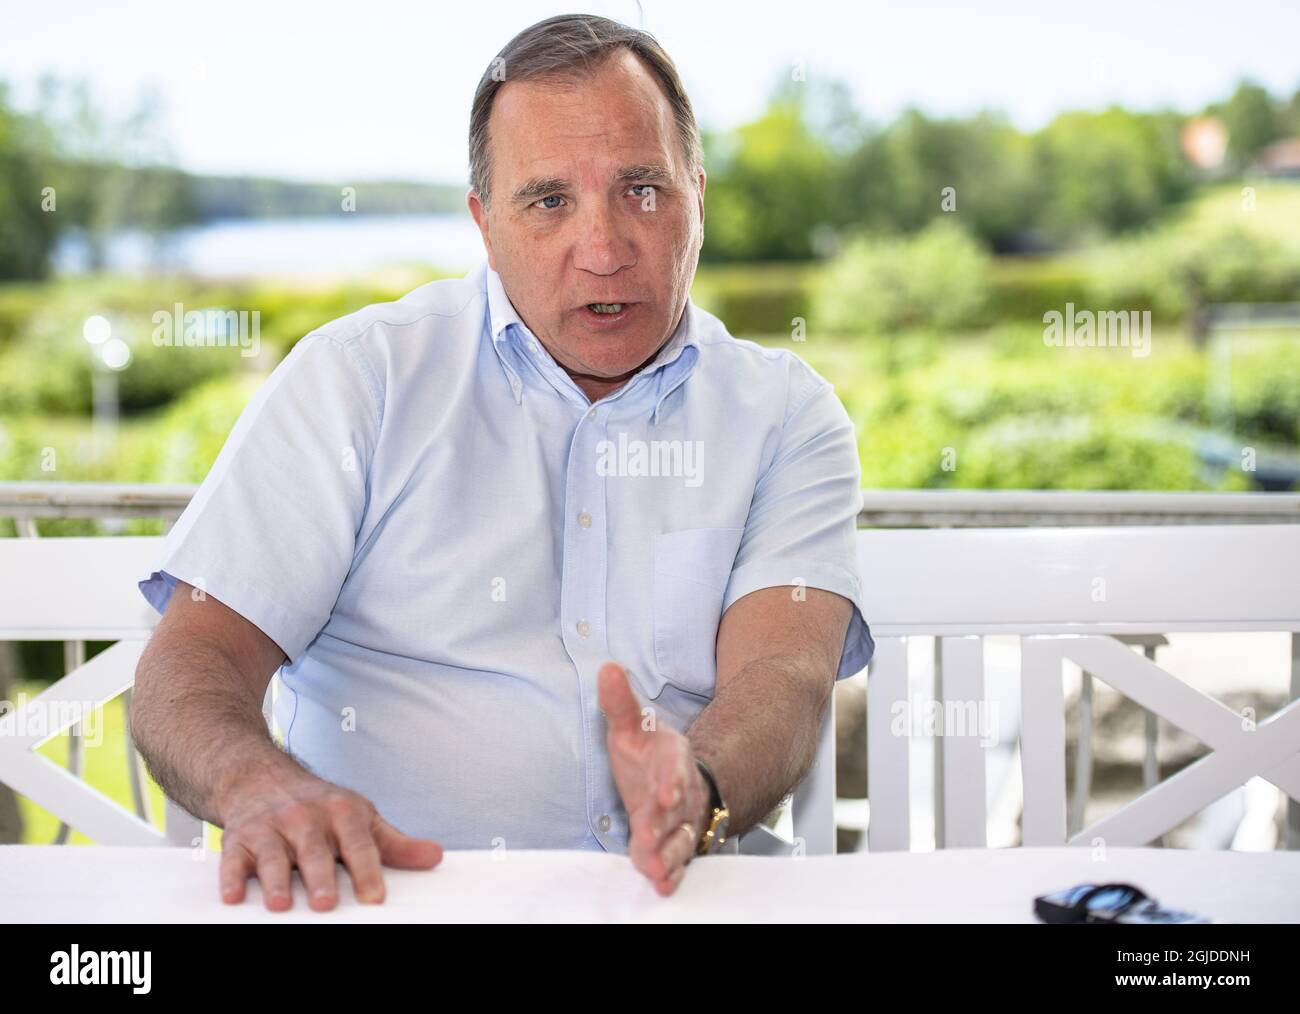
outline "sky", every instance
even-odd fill
[[[173,162],[195,172],[269,175],[302,180],[405,179],[464,184],[469,105],[479,76],[512,35],[537,20],[576,8],[526,0],[332,2],[133,0],[118,3],[0,0],[0,79],[9,82],[21,106],[41,72],[88,79],[106,110],[122,115],[151,87],[162,99]],[[1024,129],[1038,128],[1063,109],[1095,109],[1116,102],[1141,110],[1170,106],[1191,112],[1227,95],[1243,76],[1289,97],[1300,85],[1300,0],[1058,2],[1048,0],[989,0],[983,3],[846,3],[842,0],[715,2],[672,0],[630,0],[577,7],[652,31],[676,62],[703,127],[723,130],[759,115],[774,83],[800,65],[807,79],[839,79],[849,83],[861,112],[882,123],[910,104],[936,115],[963,115],[985,107],[999,110]]]

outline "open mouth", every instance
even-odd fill
[[[584,320],[591,326],[604,327],[612,326],[627,320],[640,304],[632,302],[622,302],[620,303],[592,303],[584,305],[579,311]]]

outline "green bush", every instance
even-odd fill
[[[1208,419],[1204,357],[1183,336],[1157,334],[1149,357],[1135,358],[1118,350],[1061,350],[1043,346],[1041,328],[1023,324],[995,330],[980,340],[901,335],[895,344],[912,355],[912,360],[892,374],[884,373],[872,344],[856,342],[856,364],[841,342],[835,354],[817,344],[809,345],[810,361],[835,384],[857,428],[864,486],[881,488],[963,487],[1098,489],[1203,489],[1238,481],[1205,472],[1194,449]],[[1286,371],[1300,386],[1300,368]]]
[[[1083,305],[1089,297],[1091,281],[1089,274],[1075,261],[1057,257],[1051,258],[1005,257],[994,260],[990,275],[990,316],[997,321],[1041,321],[1047,310],[1063,308],[1067,302]]]
[[[104,449],[95,443],[93,425],[89,420],[64,416],[38,416],[0,417],[0,481],[121,482],[148,483],[198,483],[205,477],[243,408],[264,378],[252,373],[214,379],[196,387],[172,405],[148,417],[122,421],[113,447]]]
[[[1231,361],[1228,395],[1229,419],[1221,420],[1242,438],[1266,441],[1278,441],[1300,446],[1300,345],[1294,335],[1280,340],[1260,342],[1251,349],[1234,349]]]
[[[80,332],[85,316],[47,313],[34,320],[22,338],[0,353],[0,404],[9,412],[88,414],[92,407],[95,350],[85,342]],[[128,367],[114,373],[120,410],[127,415],[163,405],[203,380],[230,373],[241,361],[239,348],[198,348],[157,346],[151,341],[152,326],[148,320],[136,319],[123,322],[119,317],[114,330],[132,349]]]
[[[88,415],[92,404],[93,351],[82,338],[83,322],[93,314],[109,317],[115,336],[127,341],[133,355],[127,368],[116,374],[120,409],[125,416],[164,406],[198,384],[249,367],[267,373],[292,345],[319,326],[371,303],[392,300],[406,290],[372,282],[316,288],[198,282],[182,278],[122,279],[104,277],[62,280],[45,286],[15,285],[0,287],[0,412]],[[257,312],[261,357],[244,357],[239,348],[154,345],[154,315],[161,310],[174,314],[178,302],[184,312],[211,309]]]
[[[1088,267],[1093,277],[1092,296],[1096,306],[1114,309],[1150,309],[1158,322],[1185,319],[1209,303],[1288,301],[1300,298],[1300,256],[1293,247],[1277,239],[1234,225],[1222,225],[1209,229],[1168,228],[1100,247],[1088,257]]]
[[[692,301],[718,318],[737,338],[752,338],[759,335],[789,335],[796,317],[808,318],[808,281],[814,269],[808,264],[749,264],[742,267],[701,266],[690,289]]]
[[[148,429],[141,428],[132,450],[142,465],[147,465],[158,482],[200,482],[207,474],[242,411],[265,378],[255,373],[240,376],[220,378],[197,387],[164,411]]]
[[[905,328],[929,327],[945,330],[969,330],[985,322],[990,292],[989,257],[980,244],[949,219],[939,219],[911,238],[856,238],[825,269],[816,289],[813,318],[816,328],[839,334],[880,334]]]
[[[1191,442],[1161,433],[1149,418],[1116,416],[1100,418],[1008,418],[996,425],[973,433],[958,455],[956,468],[951,474],[953,486],[965,488],[1014,488],[1105,490],[1160,490],[1183,491],[1223,488],[1234,483],[1230,477],[1220,482],[1206,475]]]

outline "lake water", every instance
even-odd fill
[[[396,264],[420,263],[464,273],[484,256],[481,235],[467,212],[455,215],[371,216],[340,215],[325,217],[218,221],[172,233],[161,247],[145,234],[127,231],[111,237],[107,247],[107,269],[117,272],[183,271],[208,278],[272,274],[324,274],[340,272],[363,272]],[[59,272],[78,273],[86,271],[87,249],[83,239],[68,236],[56,253],[55,262]]]

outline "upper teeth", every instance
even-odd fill
[[[615,303],[606,304],[594,303],[589,305],[593,310],[599,313],[614,313],[619,312],[622,308],[623,304]]]

